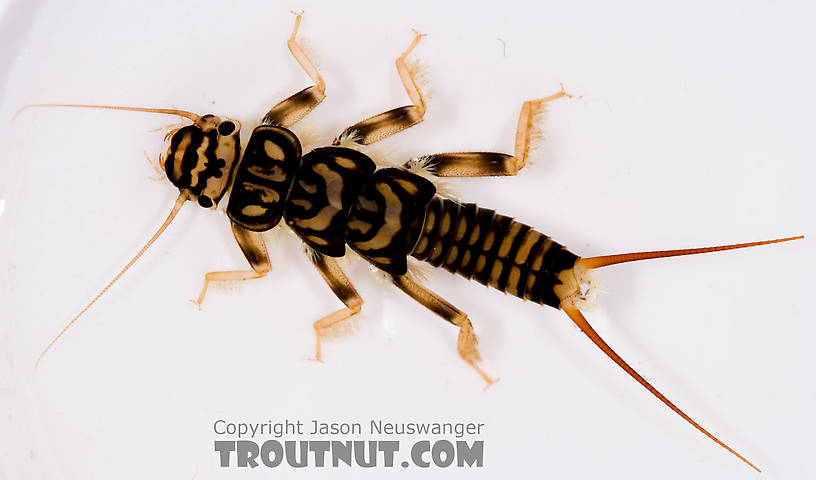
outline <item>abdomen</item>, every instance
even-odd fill
[[[553,289],[561,283],[557,277],[563,271],[572,269],[578,257],[547,236],[511,218],[472,204],[460,204],[451,200],[435,196],[427,206],[425,224],[412,256],[470,279],[524,299],[558,308],[561,302]]]

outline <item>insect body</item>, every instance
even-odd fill
[[[787,241],[798,237],[725,246],[583,258],[529,226],[490,210],[437,195],[433,178],[514,175],[526,165],[534,116],[550,101],[568,96],[563,89],[552,96],[525,102],[521,108],[514,155],[490,152],[438,153],[408,162],[398,168],[380,168],[361,148],[422,122],[426,102],[404,60],[422,37],[418,33],[406,51],[396,60],[397,68],[412,104],[379,114],[348,127],[331,145],[303,153],[300,139],[289,129],[326,98],[323,78],[294,39],[302,17],[298,15],[288,45],[291,52],[315,83],[274,106],[251,135],[240,158],[240,124],[234,120],[176,110],[123,107],[101,107],[182,115],[194,123],[173,131],[163,167],[168,178],[181,192],[166,221],[130,263],[55,337],[39,358],[146,251],[170,223],[185,202],[194,199],[201,207],[214,208],[231,187],[227,212],[235,238],[252,270],[208,272],[196,303],[201,305],[211,282],[259,278],[270,272],[270,259],[261,234],[284,221],[309,247],[313,264],[345,307],[314,322],[317,361],[321,359],[321,334],[362,310],[362,299],[335,260],[345,254],[347,246],[382,271],[402,291],[459,329],[457,352],[489,385],[494,380],[480,368],[476,337],[468,316],[409,275],[409,256],[518,297],[562,310],[614,362],[690,424],[754,468],[757,468],[694,421],[658,391],[611,349],[590,325],[580,312],[591,270],[613,264],[653,258],[703,253]]]

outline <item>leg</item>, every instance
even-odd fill
[[[309,76],[315,85],[308,87],[277,104],[265,116],[262,123],[266,125],[276,125],[287,127],[295,124],[315,108],[325,97],[325,82],[314,64],[303,49],[295,39],[302,17],[302,13],[295,13],[296,17],[295,24],[291,35],[287,42],[288,48],[301,67]]]
[[[489,152],[442,153],[422,157],[421,162],[433,173],[437,176],[444,177],[502,176],[515,175],[526,165],[531,144],[537,135],[536,119],[544,110],[546,103],[559,98],[572,96],[566,93],[562,85],[561,91],[550,96],[524,102],[519,117],[515,141],[515,155]]]
[[[366,145],[379,141],[421,122],[426,110],[425,102],[416,80],[405,60],[424,35],[415,31],[415,37],[409,46],[396,61],[396,67],[403,85],[413,104],[390,110],[362,121],[345,129],[334,143],[339,143],[339,139],[345,137],[351,137],[358,143]]]
[[[200,309],[208,289],[209,282],[228,281],[239,281],[260,278],[266,275],[270,271],[271,266],[267,250],[264,242],[261,233],[247,230],[233,223],[232,230],[235,238],[238,244],[253,270],[208,272],[205,276],[204,283],[198,299],[194,301]]]
[[[471,323],[466,314],[455,307],[431,291],[404,276],[392,276],[392,280],[395,285],[419,303],[460,329],[457,346],[458,354],[490,385],[494,382],[477,364],[480,358],[477,348],[478,341]]]
[[[338,298],[347,306],[320,319],[313,324],[316,340],[316,351],[314,360],[322,362],[321,337],[328,330],[360,312],[362,305],[362,299],[336,262],[334,258],[315,252],[311,259],[323,278]]]

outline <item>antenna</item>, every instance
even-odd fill
[[[52,104],[29,104],[24,106],[17,110],[11,120],[13,122],[22,111],[30,108],[53,107],[85,108],[118,110],[177,115],[184,117],[196,122],[201,118],[200,115],[187,111],[174,109],[120,106],[100,105],[72,104],[62,104],[54,103]]]
[[[171,211],[166,219],[156,232],[141,249],[112,280],[82,309],[73,319],[69,321],[49,344],[44,349],[38,357],[35,364],[35,370],[44,356],[50,349],[63,335],[101,296],[105,294],[110,287],[121,278],[130,267],[139,259],[167,228],[180,210],[184,202],[188,200],[190,195],[188,191],[182,191],[177,198]]]

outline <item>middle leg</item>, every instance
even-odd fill
[[[321,336],[334,327],[361,311],[363,301],[334,258],[326,256],[317,252],[312,252],[312,261],[324,280],[340,300],[344,303],[345,307],[321,318],[313,324],[315,332],[316,348],[314,360],[322,362]]]
[[[345,129],[333,143],[338,144],[342,138],[352,138],[356,143],[367,145],[384,139],[421,122],[427,107],[417,81],[406,61],[406,59],[424,35],[414,31],[415,36],[411,44],[396,60],[396,65],[402,84],[413,104],[393,109],[368,118]]]

